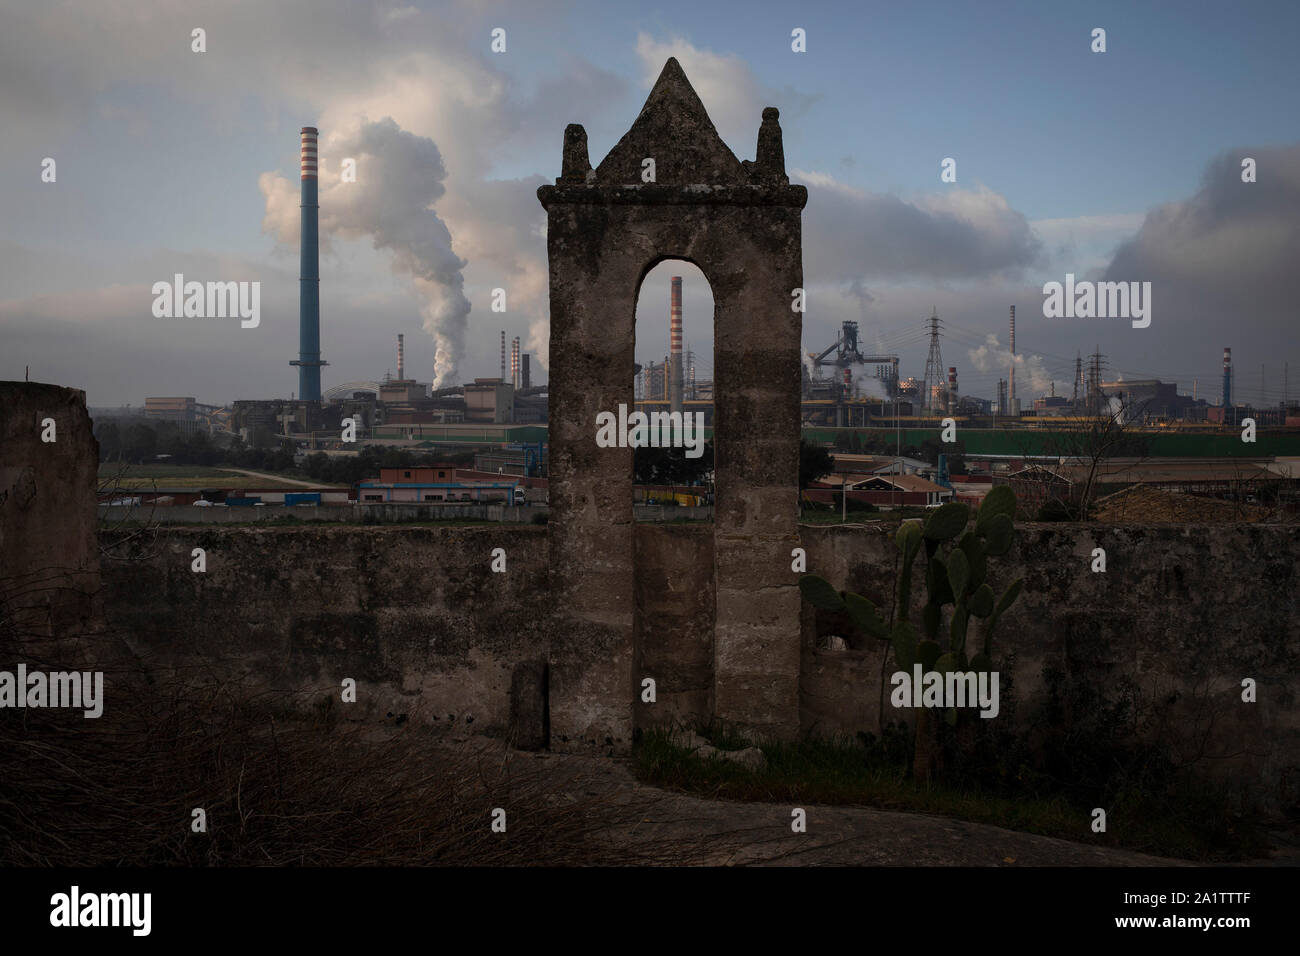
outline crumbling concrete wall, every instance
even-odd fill
[[[1000,621],[994,644],[994,664],[1013,680],[1017,719],[1023,719],[1046,698],[1045,675],[1049,667],[1098,690],[1107,700],[1133,690],[1154,721],[1141,729],[1159,738],[1177,762],[1198,760],[1198,767],[1249,786],[1277,807],[1300,799],[1300,532],[1294,525],[1116,526],[1019,524],[1012,551],[989,561],[989,579],[997,592],[1021,576],[1025,586],[1013,609]],[[878,732],[884,643],[872,640],[846,651],[818,648],[818,631],[837,631],[825,614],[803,606],[802,725],[805,733]],[[860,592],[888,610],[895,569],[893,534],[865,528],[817,528],[801,527],[809,568],[840,588]],[[1257,703],[1242,702],[1242,679],[1257,682]],[[1093,548],[1105,550],[1106,572],[1092,572]],[[885,722],[907,716],[890,708],[885,675]],[[913,593],[924,589],[923,573],[918,569]]]
[[[0,382],[0,622],[9,638],[31,641],[89,634],[99,630],[99,555],[96,534],[95,492],[99,453],[82,391],[53,385],[21,382]]]

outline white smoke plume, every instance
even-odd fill
[[[435,388],[458,384],[458,365],[465,353],[465,340],[470,304],[463,291],[465,262],[453,252],[450,232],[432,206],[444,193],[445,165],[434,141],[402,130],[390,117],[324,138],[320,147],[319,198],[319,230],[323,248],[331,235],[344,239],[371,237],[374,248],[391,251],[393,273],[409,275],[425,303],[422,309],[425,330],[436,339]],[[258,184],[266,199],[262,231],[273,232],[281,242],[297,245],[300,227],[299,184],[274,173],[262,173]],[[343,159],[355,159],[356,182],[342,181]]]
[[[1002,346],[997,335],[991,333],[986,336],[985,343],[978,348],[968,350],[969,359],[976,370],[982,373],[996,372],[1004,376],[1009,374],[1012,358],[1009,349]],[[1051,388],[1052,378],[1043,365],[1042,356],[1019,353],[1014,356],[1018,383],[1022,388],[1026,383],[1035,397],[1047,394]]]
[[[548,319],[534,319],[529,322],[529,333],[525,350],[531,354],[533,383],[536,384],[539,369],[543,369],[548,365],[550,325]]]

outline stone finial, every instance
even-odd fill
[[[580,124],[569,124],[565,129],[563,150],[562,173],[558,182],[567,182],[586,183],[592,170],[589,157],[586,129]]]
[[[756,157],[752,170],[757,179],[786,185],[790,182],[785,171],[782,134],[779,122],[779,111],[774,107],[767,107],[762,112],[762,120],[757,140]]]

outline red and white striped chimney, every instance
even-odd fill
[[[318,164],[317,149],[318,129],[313,127],[302,127],[300,135],[301,142],[300,149],[300,167],[301,179],[316,179]]]
[[[520,388],[520,338],[517,336],[513,338],[511,346],[511,383],[513,387]]]
[[[1015,398],[1015,354],[1016,350],[1015,343],[1015,307],[1013,304],[1010,308],[1010,321],[1009,348],[1011,355],[1011,362],[1009,380],[1009,389],[1008,398],[1009,406],[1014,406]]]
[[[315,402],[321,401],[320,375],[322,366],[329,364],[320,359],[320,289],[318,243],[318,221],[317,144],[318,130],[314,127],[300,127],[300,215],[299,358],[289,363],[298,367],[298,394],[301,400]]]
[[[671,361],[670,372],[671,376],[670,411],[681,412],[683,405],[683,373],[682,350],[683,342],[682,319],[682,277],[674,275],[671,280],[670,315],[670,349]]]

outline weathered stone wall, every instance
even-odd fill
[[[170,528],[111,547],[121,534],[105,531],[104,585],[110,624],[149,671],[229,680],[253,695],[269,694],[295,710],[340,706],[342,679],[358,681],[358,702],[340,713],[362,721],[402,716],[440,733],[510,734],[521,691],[535,685],[553,699],[553,662],[564,653],[573,672],[601,661],[601,645],[583,643],[547,595],[548,543],[544,527],[360,528],[325,526],[309,528],[206,527]],[[712,529],[707,526],[637,526],[638,577],[635,597],[637,693],[630,686],[617,701],[592,697],[591,707],[634,707],[642,676],[656,679],[657,704],[637,704],[638,725],[677,719],[709,719],[712,713],[713,669]],[[574,737],[557,726],[549,742],[556,748],[620,748],[630,740]],[[506,572],[490,571],[493,548],[506,551]],[[192,571],[194,548],[205,550],[206,572]],[[549,664],[545,677],[528,668]]]
[[[0,381],[0,620],[8,636],[29,643],[33,640],[89,634],[99,629],[99,554],[96,538],[95,498],[98,451],[82,391],[48,384]],[[52,422],[52,432],[47,432],[46,420]],[[41,440],[44,433],[54,440]]]
[[[167,524],[240,524],[268,522],[290,517],[299,521],[363,524],[381,524],[419,521],[476,520],[499,522],[531,523],[536,515],[547,513],[545,506],[506,506],[502,505],[397,503],[370,504],[362,507],[346,505],[292,505],[205,507],[190,505],[153,506],[147,503],[138,505],[98,505],[99,518],[108,522],[132,521]]]
[[[111,625],[151,670],[227,678],[249,693],[274,695],[290,708],[345,707],[344,716],[365,719],[405,718],[443,732],[506,734],[510,731],[510,691],[514,668],[522,663],[547,660],[551,611],[545,602],[547,565],[544,527],[360,528],[327,526],[319,528],[170,528],[112,549],[102,572]],[[348,677],[357,681],[357,704],[341,705],[341,682]],[[506,573],[491,571],[492,551],[506,549]],[[192,549],[205,549],[206,572],[192,571]]]
[[[712,527],[683,525],[658,527],[638,525],[635,533],[636,587],[635,625],[636,726],[646,727],[672,720],[708,722],[714,713],[714,625],[716,600],[712,573],[714,540]],[[655,680],[656,702],[642,702],[642,682],[646,677]]]
[[[341,679],[358,680],[359,702],[347,715],[375,720],[403,714],[439,732],[507,734],[511,729],[511,688],[519,667],[551,663],[564,652],[575,669],[600,660],[604,649],[572,633],[572,618],[556,613],[546,597],[548,562],[546,529],[516,526],[460,528],[165,528],[154,545],[133,544],[135,560],[106,560],[103,575],[110,624],[152,668],[201,665],[251,691],[277,693],[296,706],[338,704]],[[1167,722],[1154,728],[1176,757],[1252,784],[1274,806],[1293,800],[1300,781],[1300,616],[1296,585],[1300,532],[1284,526],[1114,527],[1022,524],[1011,552],[990,562],[990,581],[999,588],[1023,575],[1026,589],[1000,626],[993,660],[1013,684],[1014,720],[1022,720],[1045,698],[1044,671],[1050,666],[1111,696],[1131,687]],[[593,706],[627,706],[638,726],[715,717],[713,534],[708,526],[636,526],[632,683],[619,701],[593,701]],[[878,732],[883,644],[838,651],[817,648],[817,633],[844,633],[805,604],[793,625],[802,628],[798,705],[804,733]],[[800,528],[811,571],[888,606],[895,551],[891,534],[862,528],[814,528]],[[552,746],[616,749],[627,741],[578,737],[552,726]],[[491,551],[500,546],[507,552],[507,574],[490,572]],[[1241,702],[1243,677],[1258,682],[1258,703]],[[190,571],[193,547],[207,550],[207,573]],[[656,680],[657,703],[640,702],[641,679]],[[1107,573],[1090,571],[1093,547],[1106,549]],[[891,709],[886,695],[886,721],[910,716]]]
[[[1300,530],[1292,526],[1087,526],[1063,524],[1020,524],[1012,551],[989,561],[989,579],[997,593],[1017,577],[1024,577],[1024,591],[997,628],[993,662],[1013,679],[1017,719],[1024,719],[1045,696],[1044,675],[1048,666],[1094,687],[1112,699],[1128,686],[1163,723],[1142,728],[1159,736],[1177,761],[1198,760],[1198,766],[1250,785],[1275,806],[1300,798],[1300,604],[1297,597]],[[878,731],[883,644],[875,640],[847,651],[818,650],[816,632],[839,633],[832,619],[805,604],[801,694],[802,730],[820,733]],[[866,528],[803,528],[810,571],[889,608],[896,553],[892,535]],[[1258,702],[1243,703],[1241,680],[1248,677],[1258,682]],[[1092,573],[1092,550],[1105,549],[1106,573]],[[923,601],[924,577],[918,564],[913,595]],[[886,722],[907,714],[890,708],[886,676]],[[971,633],[982,637],[982,622],[973,622]]]

